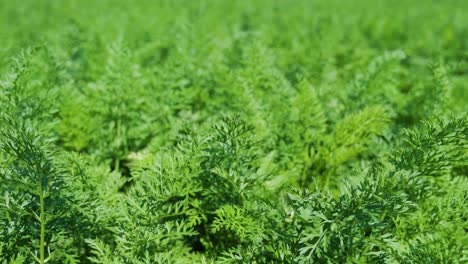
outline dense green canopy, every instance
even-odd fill
[[[5,1],[0,1],[0,263],[364,263],[466,263],[468,259],[468,116],[468,2],[452,0],[385,1],[369,0],[90,0],[70,1],[39,0]]]

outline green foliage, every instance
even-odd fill
[[[404,262],[425,261],[445,262],[448,258],[462,259],[461,245],[453,240],[463,241],[464,231],[456,230],[460,237],[451,237],[447,231],[451,229],[450,224],[436,235],[429,233],[435,231],[421,227],[408,234],[400,233],[406,225],[425,225],[417,219],[426,220],[433,218],[431,228],[447,221],[460,221],[455,217],[451,217],[440,211],[440,205],[428,205],[423,199],[433,199],[442,192],[454,191],[454,186],[443,186],[446,190],[436,190],[434,184],[424,178],[430,176],[436,176],[438,172],[462,162],[466,162],[466,154],[460,153],[466,151],[467,135],[465,131],[468,123],[462,119],[455,119],[445,122],[439,121],[437,125],[427,125],[424,129],[408,131],[406,137],[409,147],[398,147],[391,158],[393,166],[386,170],[382,168],[373,168],[365,173],[362,181],[354,186],[348,186],[343,194],[337,199],[323,192],[290,194],[293,210],[297,218],[294,233],[299,239],[300,246],[297,261],[308,262],[311,258],[319,262],[361,262],[400,261]],[[466,190],[457,192],[457,203],[465,200]],[[462,179],[459,183],[466,188],[466,180]],[[441,155],[436,148],[448,150]],[[463,213],[465,209],[459,208],[456,212]],[[430,216],[426,214],[426,210],[432,211]]]
[[[468,9],[463,1],[288,0],[190,1],[65,1],[0,1],[0,230],[0,263],[363,263],[466,263],[468,259],[468,192],[468,125],[466,109],[468,84]]]

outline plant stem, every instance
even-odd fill
[[[45,215],[44,196],[43,186],[41,184],[40,201],[40,249],[40,263],[43,264],[45,263],[45,223],[46,219]]]
[[[119,143],[120,142],[121,132],[121,121],[119,117],[116,122],[116,139]],[[117,157],[114,164],[114,171],[118,172],[120,164],[119,157]],[[121,148],[120,143],[118,146],[119,150]]]

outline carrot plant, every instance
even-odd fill
[[[0,263],[385,263],[467,263],[468,122],[466,109],[468,84],[468,17],[466,3],[457,0],[435,1],[304,0],[174,1],[67,1],[0,1],[0,228]]]

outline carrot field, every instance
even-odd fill
[[[409,263],[413,264],[468,263],[468,1],[439,0],[83,0],[0,0],[0,263],[66,263],[139,264],[162,263]]]

